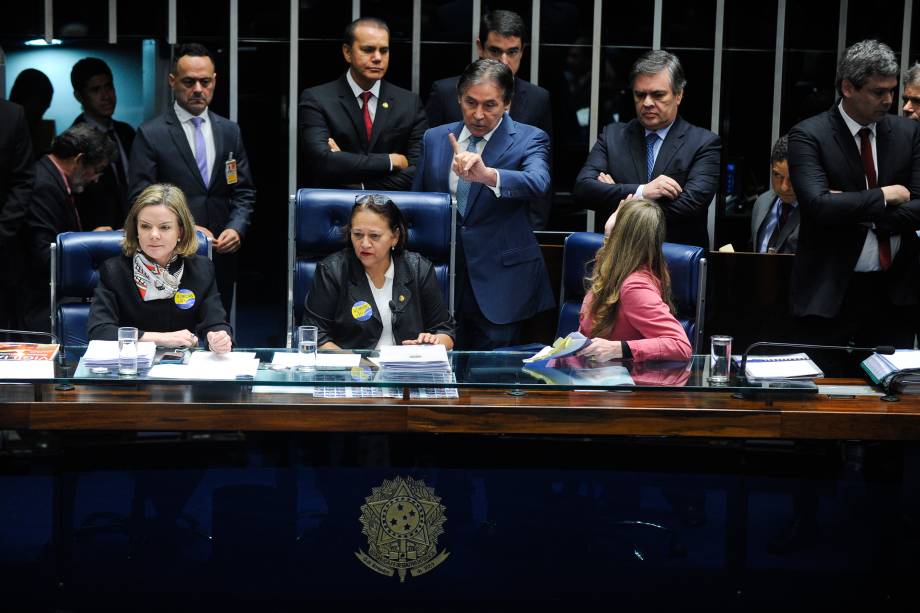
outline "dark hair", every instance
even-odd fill
[[[510,104],[514,93],[514,75],[510,68],[501,62],[491,59],[479,59],[468,65],[459,78],[457,88],[458,97],[462,97],[470,86],[488,81],[492,81],[501,88],[503,92],[502,96],[505,104]]]
[[[49,107],[53,96],[53,87],[49,78],[41,71],[31,68],[27,68],[18,74],[9,93],[9,101],[17,103],[24,107],[32,106],[32,101],[40,101],[43,105],[42,113]]]
[[[72,158],[79,154],[83,154],[83,164],[95,166],[103,163],[107,164],[112,162],[116,156],[116,146],[104,133],[86,123],[80,123],[72,126],[57,136],[52,142],[51,153],[60,158],[65,159]]]
[[[849,81],[857,90],[861,89],[866,80],[873,75],[888,77],[897,76],[899,69],[895,54],[889,46],[876,40],[868,39],[854,44],[845,50],[837,66],[836,83],[837,92],[841,96],[843,95],[842,86],[843,79]]]
[[[362,17],[355,20],[346,27],[343,37],[343,45],[351,47],[355,41],[355,31],[358,26],[365,25],[385,30],[389,36],[390,31],[388,25],[381,19],[374,17]]]
[[[770,159],[771,165],[778,162],[788,160],[788,137],[784,135],[777,140],[772,149]]]
[[[93,57],[86,57],[76,62],[72,68],[70,75],[70,79],[74,90],[79,93],[82,93],[88,81],[92,78],[101,75],[108,76],[110,80],[113,80],[112,71],[105,61],[99,58]]]
[[[213,65],[215,65],[214,57],[211,53],[204,45],[197,43],[185,43],[178,46],[175,50],[172,64],[171,73],[175,75],[178,69],[178,63],[181,58],[185,56],[198,57],[206,57],[210,59]]]
[[[672,94],[681,93],[686,85],[686,80],[682,66],[677,56],[664,50],[652,50],[639,57],[632,67],[629,76],[629,83],[631,88],[638,75],[655,75],[664,70],[668,70]]]
[[[492,32],[504,37],[517,37],[521,39],[522,45],[526,36],[526,27],[524,21],[518,14],[511,11],[503,10],[493,10],[483,15],[481,19],[479,35],[479,40],[483,47],[486,43],[489,33]]]
[[[353,217],[360,211],[369,211],[381,216],[386,220],[391,231],[398,234],[398,239],[394,249],[395,254],[401,254],[406,248],[408,230],[405,219],[397,205],[388,197],[380,194],[364,194],[357,197],[347,224],[344,229],[346,242],[348,241],[351,233]]]

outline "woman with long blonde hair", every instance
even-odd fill
[[[622,358],[636,361],[653,360],[686,360],[692,355],[691,345],[684,330],[674,316],[675,311],[670,294],[670,278],[662,250],[666,228],[663,212],[656,203],[643,199],[629,199],[622,202],[607,224],[607,234],[603,245],[596,254],[594,267],[580,313],[580,332],[593,340],[580,354],[603,361]]]

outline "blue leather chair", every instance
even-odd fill
[[[677,318],[684,328],[695,353],[699,352],[703,335],[703,324],[705,316],[706,272],[705,252],[701,247],[664,242],[663,249],[671,277],[672,296],[677,310]],[[557,335],[563,336],[578,329],[578,317],[585,290],[585,280],[592,273],[594,256],[603,243],[603,235],[598,233],[578,232],[566,237],[564,248],[561,298]]]
[[[451,204],[449,194],[418,192],[381,192],[340,189],[301,189],[290,200],[289,217],[287,340],[290,347],[293,330],[303,318],[305,300],[312,284],[317,263],[330,254],[343,248],[346,244],[343,230],[348,221],[357,196],[367,194],[379,194],[387,196],[395,202],[405,217],[408,228],[407,247],[432,261],[448,307],[452,311],[451,274],[453,257],[451,223]]]
[[[91,299],[99,279],[98,269],[105,260],[120,254],[123,235],[123,231],[107,231],[103,232],[70,232],[59,234],[55,243],[51,243],[51,328],[64,346],[87,345],[87,324]],[[203,234],[198,232],[199,245],[198,254],[211,258],[211,243]]]

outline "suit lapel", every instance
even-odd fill
[[[513,144],[513,135],[517,132],[513,121],[506,112],[500,124],[483,150],[481,157],[485,166],[492,168],[501,168],[500,160],[505,153]],[[471,185],[466,212],[468,218],[478,198],[486,190],[492,191],[483,184],[478,182]]]
[[[627,130],[627,136],[633,162],[637,179],[636,183],[644,184],[648,181],[647,172],[647,147],[644,135],[644,129],[637,119],[632,124]]]
[[[223,170],[223,161],[229,157],[224,148],[224,130],[223,119],[210,112],[209,117],[212,123],[211,128],[214,141],[215,153],[215,157],[213,166],[210,170],[209,180],[210,178],[209,189],[215,185],[218,180],[226,178],[222,176]]]
[[[791,210],[785,224],[778,235],[776,245],[777,250],[780,250],[786,241],[798,225],[799,221],[799,207],[797,206]]]
[[[678,115],[660,148],[654,164],[652,175],[654,177],[663,174],[668,174],[663,171],[670,168],[670,163],[677,152],[683,145],[686,132],[686,126]]]
[[[373,122],[372,138],[369,147],[369,152],[374,147],[381,135],[386,133],[393,107],[394,101],[388,85],[385,81],[381,81],[380,93]],[[362,128],[363,126],[363,115],[362,117]]]
[[[344,113],[354,128],[357,141],[361,143],[362,151],[368,151],[368,142],[361,109],[359,108],[359,104],[344,75],[339,80],[339,101]]]
[[[865,172],[862,163],[859,149],[856,144],[854,138],[850,132],[840,113],[838,108],[836,106],[830,116],[830,121],[831,127],[834,133],[834,137],[839,147],[848,169],[847,175],[853,177],[859,177],[863,180],[861,187],[858,180],[853,186],[829,186],[833,189],[844,189],[851,188],[861,190],[865,188]]]
[[[382,321],[379,312],[379,305],[376,305],[370,288],[370,284],[364,271],[363,267],[352,251],[349,255],[349,259],[354,259],[350,263],[350,280],[349,295],[352,306],[360,302],[365,302],[370,305],[374,305],[372,316],[382,327]]]
[[[760,210],[755,210],[753,221],[753,227],[756,229],[755,232],[754,240],[757,241],[764,221],[771,212],[776,201],[777,196],[775,192],[771,191],[770,194],[769,206],[761,208]],[[755,244],[755,249],[759,246]]]
[[[191,175],[195,177],[201,186],[206,189],[195,159],[187,139],[185,132],[176,115],[174,110],[170,107],[166,116],[166,121],[168,125],[168,130],[176,149],[186,164]]]

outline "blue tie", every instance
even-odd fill
[[[201,126],[204,120],[200,117],[192,117],[190,121],[194,124],[195,131],[194,135],[195,139],[195,155],[198,169],[205,186],[209,186],[209,172],[207,162],[207,157],[205,141]]]
[[[659,139],[657,133],[653,132],[646,135],[647,147],[647,181],[651,181],[652,178],[652,174],[655,162],[655,147]]]
[[[470,191],[471,187],[471,183],[461,178],[459,178],[457,186],[456,195],[458,212],[461,216],[465,215]],[[470,135],[469,142],[466,152],[476,152],[478,143],[484,138]]]

